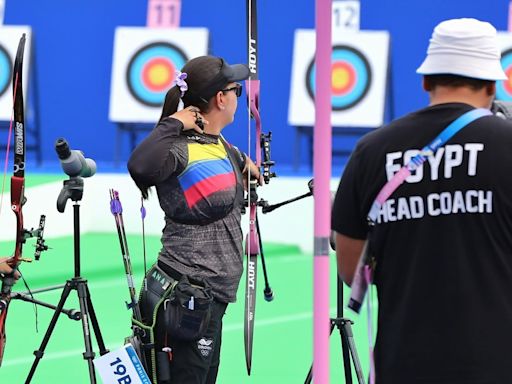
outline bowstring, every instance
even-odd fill
[[[4,195],[6,178],[9,160],[10,148],[14,118],[14,105],[16,97],[18,80],[18,74],[17,72],[14,83],[13,100],[13,107],[11,111],[10,126],[9,124],[8,138],[6,148],[6,154],[4,164],[4,172],[2,181],[2,185],[0,197],[0,215],[2,210],[3,204],[3,199]]]
[[[247,83],[248,103],[248,146],[247,157],[245,166],[248,168],[246,169],[247,175],[247,209],[249,221],[249,232],[246,236],[250,236],[250,224],[251,216],[250,218],[251,202],[251,192],[250,188],[251,184],[251,172],[250,168],[251,152],[251,136],[252,132],[251,119],[251,103],[252,103],[251,99],[252,95],[251,91],[252,85],[252,80],[250,77]],[[252,6],[251,1],[247,1],[248,9],[247,42],[247,47],[249,53],[250,51],[251,38],[252,20]],[[249,256],[250,254],[250,247],[251,241],[247,241],[246,247],[246,251]],[[248,58],[249,61],[249,55]]]
[[[21,272],[18,267],[17,271],[20,273],[20,276],[26,288],[28,293],[32,299],[32,300],[36,300],[35,299],[31,290],[26,280]],[[37,306],[35,302],[33,302],[34,311],[35,319],[35,328],[37,334],[38,332],[38,310]]]

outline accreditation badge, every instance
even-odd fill
[[[106,354],[93,360],[96,369],[104,383],[121,384],[152,384],[145,370],[132,345],[131,344],[127,344],[120,348]]]

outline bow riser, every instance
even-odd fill
[[[245,250],[247,256],[254,255],[258,255],[260,252],[259,239],[259,235],[256,229],[255,223],[256,219],[256,208],[250,212],[250,231],[248,235],[246,240],[249,245]]]
[[[255,121],[256,131],[256,151],[255,156],[256,166],[259,168],[261,165],[261,143],[260,138],[262,129],[261,118],[259,110],[259,104],[260,82],[259,80],[246,80],[246,88],[249,94],[248,99],[250,112]]]
[[[17,215],[21,213],[23,203],[25,199],[24,196],[24,177],[13,176],[11,179],[11,208],[13,212]]]

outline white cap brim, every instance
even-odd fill
[[[508,78],[501,66],[500,61],[483,58],[472,57],[466,61],[461,55],[454,55],[446,53],[433,54],[428,55],[416,72],[423,75],[450,74],[468,77],[477,79],[494,81],[501,80],[507,80]]]

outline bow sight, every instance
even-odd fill
[[[271,160],[271,145],[270,145],[272,138],[272,133],[270,130],[268,134],[261,133],[260,138],[260,142],[261,148],[263,155],[263,160],[261,164],[263,170],[262,174],[265,184],[269,184],[270,178],[277,177],[276,173],[271,171],[271,167],[275,165],[275,162]]]
[[[25,241],[30,238],[35,237],[36,239],[34,256],[35,260],[39,260],[40,256],[42,252],[48,250],[49,248],[45,243],[44,237],[44,232],[46,216],[41,214],[38,229],[24,230],[24,239]]]

